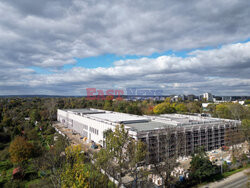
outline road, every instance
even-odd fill
[[[245,173],[250,172],[250,169],[247,169],[243,171],[230,176],[230,177],[224,179],[220,181],[212,183],[210,183],[201,187],[202,188],[250,188],[250,187],[247,187],[247,183],[250,181],[249,177],[250,176]]]

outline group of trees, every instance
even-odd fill
[[[213,165],[211,161],[209,159],[205,152],[201,147],[198,152],[192,155],[192,159],[190,163],[190,178],[192,181],[201,183],[203,181],[208,179],[219,172],[219,168],[217,165]]]
[[[96,187],[112,185],[106,176],[100,173],[100,168],[104,168],[104,166],[92,165],[93,156],[85,156],[81,155],[73,156],[72,153],[79,153],[79,148],[67,149],[69,143],[59,135],[55,134],[55,131],[51,125],[52,121],[56,120],[56,110],[59,108],[86,108],[90,107],[137,114],[151,113],[154,103],[151,101],[135,102],[104,100],[99,100],[89,101],[84,98],[0,98],[0,151],[1,161],[11,161],[11,169],[18,167],[22,168],[23,179],[13,181],[19,186],[25,185],[28,171],[33,171],[32,179],[41,179],[41,186],[46,180],[46,187],[53,187],[78,187],[83,185],[88,187],[92,185]],[[116,131],[110,134],[106,147],[114,152],[109,153],[103,149],[100,153],[109,157],[109,163],[112,156],[117,160],[119,159],[118,166],[115,166],[120,175],[116,177],[122,177],[124,169],[128,170],[134,176],[139,176],[140,172],[138,162],[144,158],[143,153],[146,151],[143,144],[136,142],[123,135],[126,132],[124,128]],[[129,166],[121,156],[122,152],[120,148],[123,141],[127,141],[123,145],[123,149],[126,148],[129,152],[125,153],[130,162]],[[4,179],[0,184],[1,186],[8,185],[10,179]],[[96,157],[97,164],[103,164],[101,157]],[[113,138],[121,138],[123,136],[123,140]],[[55,135],[58,137],[55,142]],[[115,146],[114,150],[110,149]],[[123,130],[122,134],[119,132]],[[6,168],[7,171],[11,170]]]
[[[201,103],[199,102],[171,102],[171,101],[168,97],[164,102],[159,104],[155,106],[154,106],[153,110],[154,114],[172,113],[198,113],[202,112]]]
[[[108,97],[107,96],[107,100],[87,100],[87,99],[83,97],[81,98],[62,98],[58,100],[57,105],[58,103],[58,108],[94,108],[107,110],[119,112],[134,114],[138,115],[147,114],[152,114],[153,112],[152,110],[154,105],[158,103],[156,102],[151,100],[139,101],[134,101],[116,100],[112,100]]]
[[[83,98],[0,98],[0,172],[1,176],[0,181],[0,187],[7,187],[11,185],[13,187],[24,187],[28,182],[31,187],[33,180],[36,180],[33,186],[40,187],[85,187],[81,185],[91,186],[90,185],[107,185],[110,183],[107,177],[103,175],[96,169],[93,170],[91,163],[90,163],[87,158],[83,160],[82,155],[75,155],[72,153],[79,153],[79,148],[67,148],[69,144],[65,138],[57,134],[51,125],[56,119],[56,110],[59,108],[80,108],[91,107],[93,101],[90,103]],[[16,169],[20,169],[19,173],[21,174],[18,179],[11,180],[12,171],[16,173]],[[87,178],[87,184],[84,178]],[[7,165],[1,166],[2,163]]]
[[[42,157],[49,151],[51,146],[55,144],[54,139],[55,129],[51,127],[51,123],[56,117],[56,103],[52,103],[57,99],[47,98],[49,99],[41,98],[0,98],[0,164],[9,164],[0,169],[0,174],[6,174],[5,176],[1,176],[0,181],[0,187],[7,187],[11,185],[15,187],[24,187],[26,183],[31,182],[36,179],[41,180],[39,184],[49,187],[52,185],[47,175],[43,180],[39,174],[41,172],[36,169],[36,162],[38,158]],[[19,178],[11,180],[12,172],[14,173],[19,172]]]
[[[214,117],[216,117],[228,119],[234,119],[239,120],[246,119],[250,119],[250,106],[244,106],[238,103],[227,103],[215,104],[211,103],[213,104],[209,104],[207,108],[209,113]]]

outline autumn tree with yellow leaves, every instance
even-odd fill
[[[89,187],[89,183],[88,180],[89,176],[89,172],[85,172],[84,170],[85,168],[84,159],[84,155],[82,151],[82,149],[80,145],[76,145],[78,146],[70,146],[65,150],[66,158],[66,164],[65,164],[63,173],[61,174],[62,186],[64,188],[70,187],[74,188],[81,187],[85,188]]]

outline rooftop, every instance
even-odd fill
[[[105,113],[105,111],[103,110],[94,109],[90,108],[87,108],[83,109],[66,109],[63,111],[71,112],[79,115],[82,114],[92,114]]]
[[[107,123],[113,124],[114,126],[118,124],[123,124],[127,127],[131,127],[131,130],[138,131],[145,131],[161,129],[172,127],[180,126],[191,127],[195,125],[205,125],[218,124],[226,122],[235,122],[239,123],[239,121],[226,119],[215,118],[207,117],[203,117],[196,115],[169,114],[164,114],[156,116],[141,116],[123,113],[95,109],[89,108],[91,109],[69,109],[63,110],[78,115],[88,117],[97,121],[101,121]]]
[[[126,126],[131,128],[132,131],[148,131],[153,130],[164,129],[172,126],[173,125],[169,125],[164,123],[154,121],[150,121],[148,122],[140,122],[136,123],[128,124]]]
[[[91,114],[88,116],[96,118],[103,120],[104,120],[115,123],[128,124],[140,122],[146,122],[150,121],[149,119],[143,116],[139,116],[128,114],[123,113],[119,113],[105,112],[107,113],[95,114]]]

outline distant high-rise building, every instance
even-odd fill
[[[213,97],[211,93],[204,93],[203,96],[203,98],[210,102],[214,101],[213,100]]]
[[[185,95],[175,95],[177,96],[173,96],[171,99],[171,101],[176,102],[180,101],[184,101],[185,99]]]
[[[230,96],[222,96],[222,101],[232,101],[232,97]]]
[[[195,97],[195,95],[191,95],[193,94],[189,95],[188,94],[187,99],[189,101],[194,101]]]

